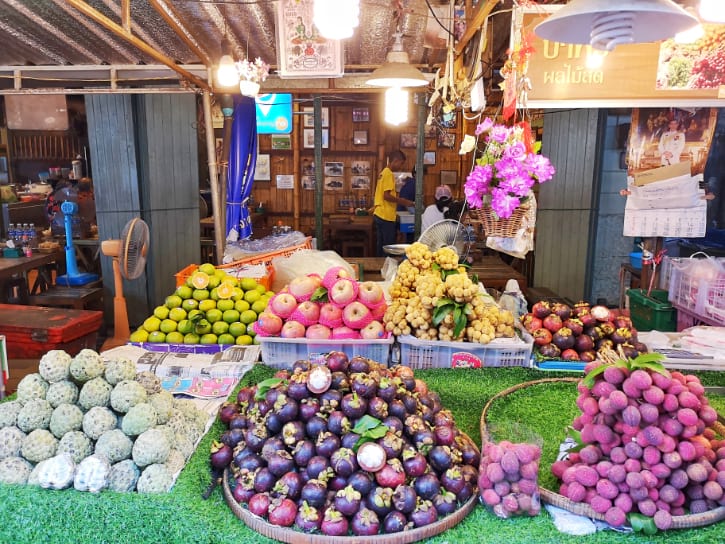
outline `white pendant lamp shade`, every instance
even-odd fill
[[[229,55],[223,55],[220,60],[217,71],[217,81],[220,86],[225,87],[229,87],[237,85],[239,81],[239,74],[236,68],[233,58]]]
[[[696,25],[698,20],[671,0],[571,0],[568,4],[537,25],[534,31],[539,38],[562,43],[589,44],[598,49],[611,50],[619,44],[655,42],[669,38]]]
[[[409,95],[407,91],[398,87],[390,87],[385,92],[385,120],[388,124],[399,125],[406,122],[408,118],[408,109]]]
[[[321,36],[328,39],[335,40],[350,38],[353,34],[354,30],[359,24],[359,15],[360,11],[359,0],[315,0],[313,7],[313,22],[318,29]]]
[[[401,37],[402,35],[398,33],[391,51],[387,55],[385,63],[374,71],[366,82],[369,85],[383,87],[414,87],[428,85],[428,81],[423,74],[416,68],[410,64],[408,55],[403,49]]]

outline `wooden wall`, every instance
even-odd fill
[[[593,217],[598,195],[599,157],[599,110],[575,110],[545,113],[542,153],[550,158],[557,171],[552,181],[541,185],[539,192],[535,250],[534,286],[547,287],[562,296],[575,301],[585,298],[591,289],[592,233],[596,227]]]
[[[322,149],[323,162],[343,162],[342,187],[336,189],[326,186],[323,192],[323,221],[333,214],[349,213],[349,207],[358,207],[364,202],[368,207],[372,205],[377,176],[385,164],[385,157],[389,150],[401,148],[408,158],[404,169],[409,172],[415,164],[418,144],[417,138],[418,106],[413,103],[412,92],[407,123],[399,127],[388,126],[384,121],[384,95],[377,93],[350,97],[343,100],[323,97],[321,106],[329,111],[329,126],[322,129],[328,131],[329,147]],[[312,109],[312,97],[296,94],[294,128],[290,138],[291,148],[287,150],[272,149],[272,135],[259,135],[259,153],[270,154],[270,181],[255,180],[252,193],[255,203],[263,202],[267,215],[267,226],[281,222],[293,226],[295,206],[299,210],[299,230],[314,236],[315,226],[314,190],[302,188],[303,165],[314,162],[314,149],[305,144],[305,132],[314,128],[305,126],[303,109]],[[462,198],[462,183],[465,179],[458,153],[462,130],[460,115],[454,128],[443,129],[439,127],[429,131],[423,142],[424,150],[435,153],[435,164],[426,167],[423,185],[423,201],[421,210],[433,202],[434,189],[440,184],[441,170],[455,171],[456,184],[450,186],[454,194]],[[298,191],[276,188],[276,175],[293,174]],[[369,177],[369,188],[361,189],[352,187],[352,178]],[[369,174],[352,173],[352,165],[362,163],[369,163]],[[364,121],[353,118],[353,111],[366,110],[370,120]],[[368,144],[355,143],[356,131],[365,131]]]

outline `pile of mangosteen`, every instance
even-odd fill
[[[596,360],[598,350],[611,349],[622,352],[626,358],[634,358],[648,350],[646,345],[638,341],[637,332],[629,316],[617,311],[613,311],[602,305],[590,306],[589,302],[581,301],[571,307],[565,303],[542,300],[533,304],[531,311],[521,316],[521,323],[533,336],[536,351],[541,358],[590,362]]]
[[[228,428],[211,447],[211,463],[214,470],[227,470],[234,500],[273,525],[332,536],[367,535],[396,532],[429,525],[459,509],[476,494],[480,454],[472,440],[458,429],[450,411],[442,407],[440,398],[406,366],[387,367],[369,359],[336,351],[327,355],[322,365],[303,360],[295,362],[291,371],[278,371],[274,378],[240,389],[236,400],[220,407],[219,418]]]

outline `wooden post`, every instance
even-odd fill
[[[226,234],[226,224],[222,223],[222,219],[225,215],[224,210],[226,206],[226,192],[220,190],[216,158],[216,150],[212,116],[211,99],[211,93],[206,89],[203,93],[203,105],[209,173],[212,202],[212,210],[214,221],[214,238],[216,249],[215,253],[217,264],[222,264],[224,255]],[[211,74],[209,76],[211,80]]]

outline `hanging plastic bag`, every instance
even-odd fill
[[[529,206],[522,220],[519,228],[514,237],[504,237],[488,236],[486,240],[486,246],[491,249],[502,252],[517,258],[523,259],[529,251],[534,250],[534,234],[536,222],[537,205],[535,197],[532,196],[527,202]]]
[[[499,306],[503,309],[509,310],[517,320],[528,311],[528,303],[521,290],[517,280],[513,279],[508,279],[505,289],[498,302]]]

